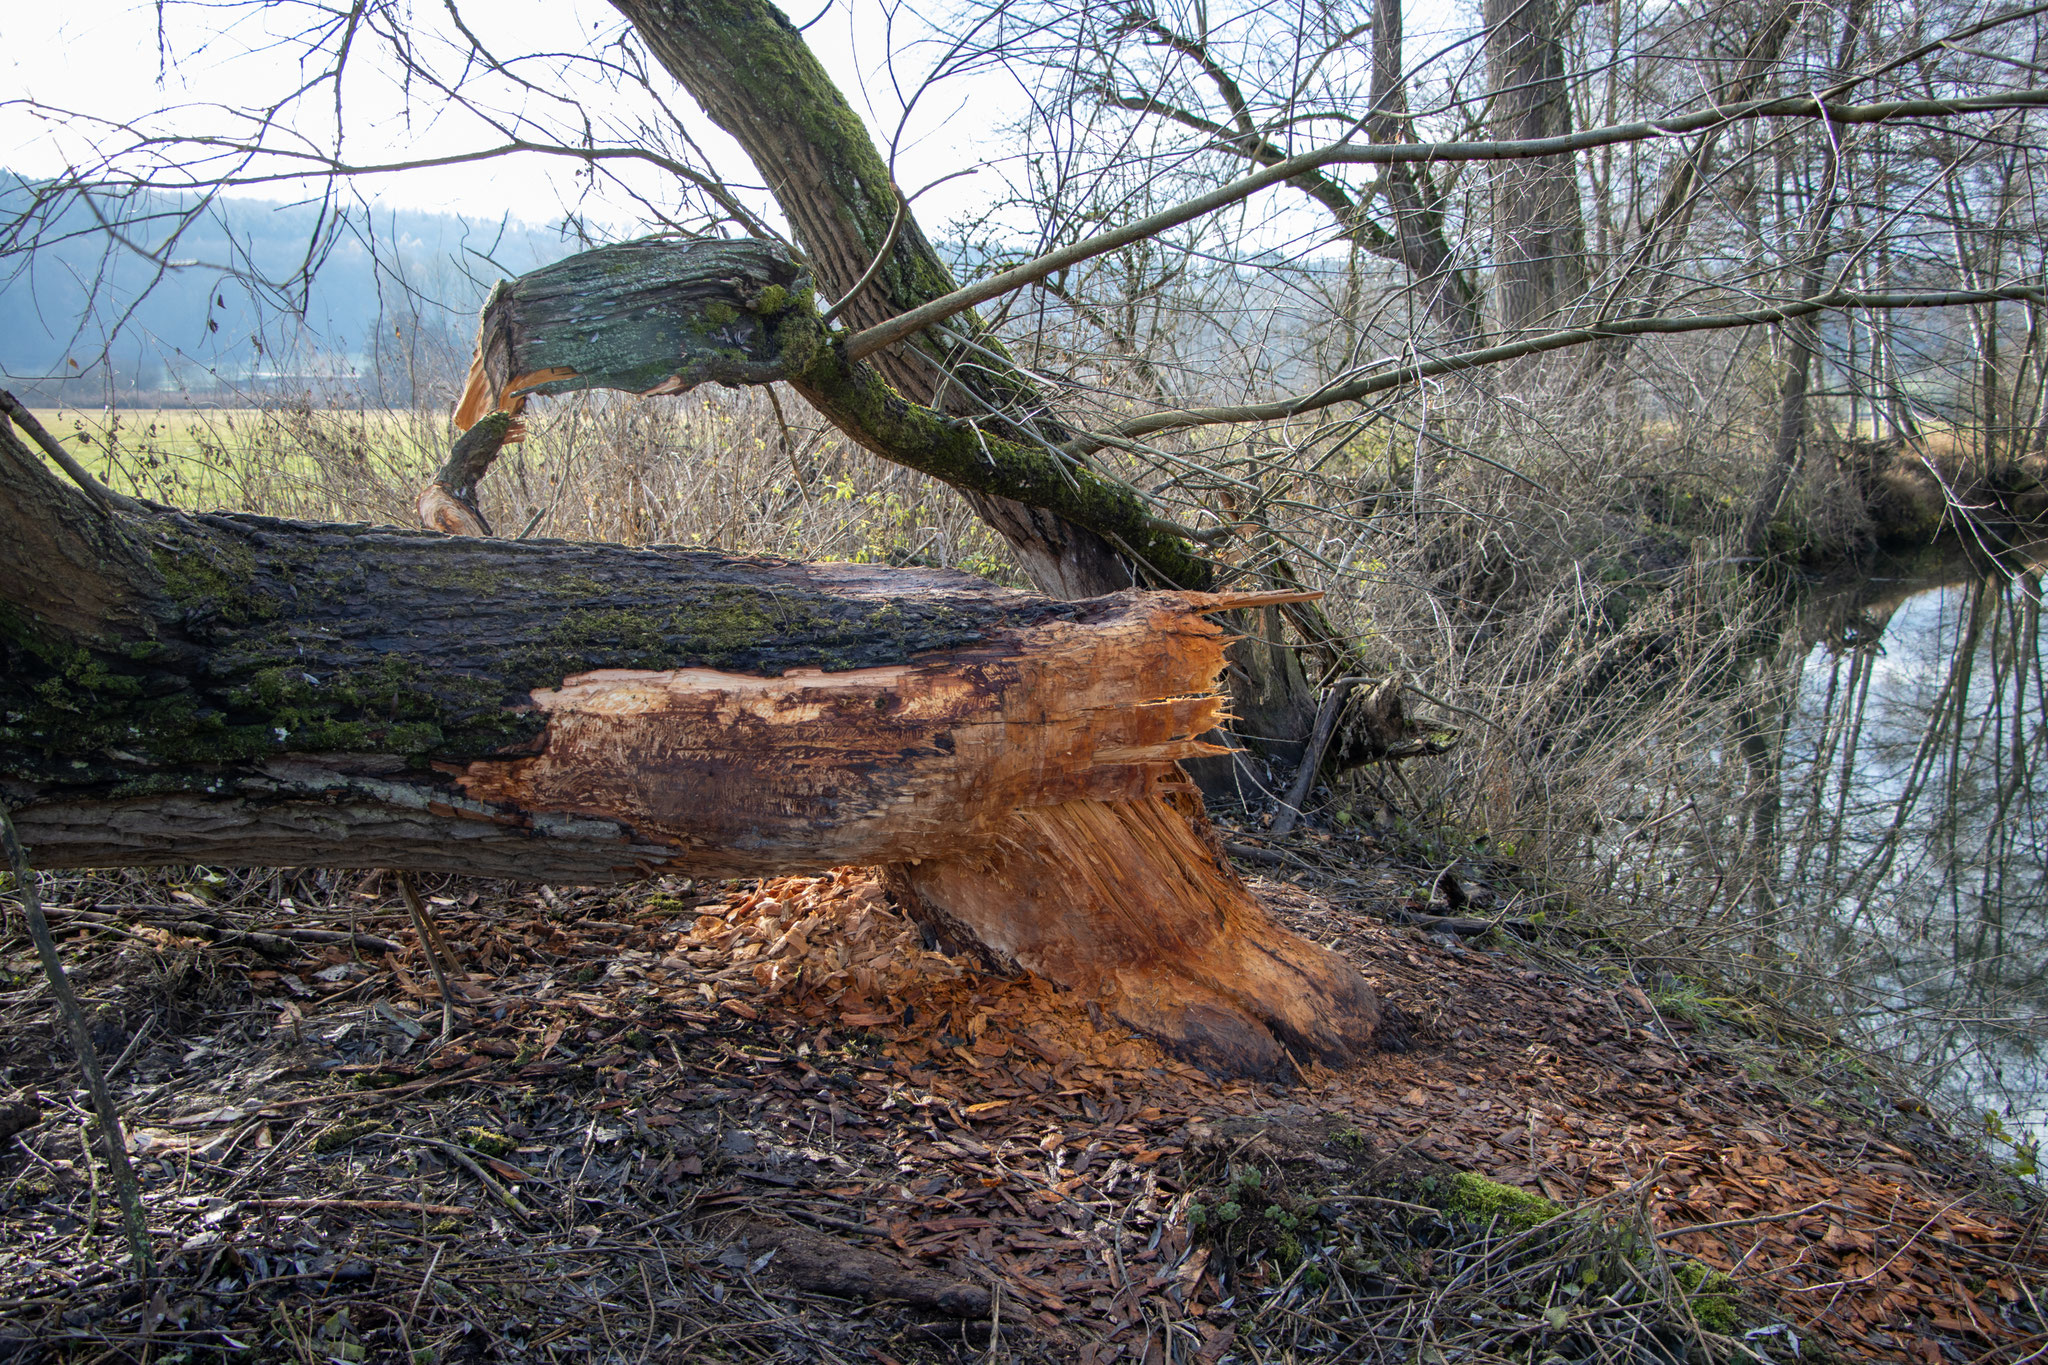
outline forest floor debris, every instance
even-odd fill
[[[1286,1085],[1215,1081],[1036,980],[994,978],[928,949],[867,870],[726,886],[667,884],[585,891],[422,879],[457,970],[458,1035],[440,1038],[441,1000],[392,881],[334,874],[74,877],[51,882],[52,916],[114,1075],[165,1273],[146,1297],[125,1284],[113,1199],[83,1147],[90,1121],[24,942],[0,940],[1,1097],[15,1131],[0,1151],[0,1360],[1027,1360],[1205,1362],[1299,1359],[2023,1361],[2041,1353],[2048,1260],[2041,1204],[1920,1113],[1886,1105],[1842,1055],[1747,1042],[1710,1018],[1669,1016],[1638,983],[1518,939],[1430,929],[1428,889],[1396,867],[1325,875],[1313,851],[1260,859],[1256,890],[1294,928],[1349,955],[1394,1009],[1396,1051],[1341,1074],[1312,1067]]]

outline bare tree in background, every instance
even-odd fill
[[[1515,335],[1556,320],[1582,296],[1586,285],[1585,246],[1576,163],[1567,155],[1508,162],[1496,171],[1491,185],[1496,305],[1502,330]],[[1498,141],[1549,139],[1567,135],[1572,127],[1564,30],[1575,11],[1552,0],[1486,0],[1484,14],[1492,133]]]

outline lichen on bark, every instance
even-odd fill
[[[511,380],[537,373],[561,375],[526,387],[526,393],[553,394],[589,388],[679,392],[710,381],[733,386],[768,382],[776,377],[773,346],[758,308],[771,304],[778,309],[809,284],[800,264],[783,252],[747,242],[655,238],[613,244],[573,255],[495,288],[483,311],[480,339],[482,365],[500,399]]]

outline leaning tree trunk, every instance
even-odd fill
[[[670,872],[729,877],[878,862],[906,868],[918,911],[950,926],[974,925],[988,955],[1034,969],[1217,1070],[1273,1070],[1283,1048],[1340,1061],[1368,1046],[1377,1017],[1371,992],[1340,959],[1276,926],[1174,804],[1188,789],[1177,764],[1217,722],[1224,633],[1204,615],[1244,598],[1141,592],[1064,604],[942,571],[804,565],[679,550],[652,551],[99,506],[62,483],[0,422],[0,791],[34,860],[45,868],[197,862],[412,868],[585,883]],[[1000,885],[980,877],[992,857],[1002,866]]]
[[[899,191],[864,126],[798,32],[771,0],[613,0],[664,66],[718,125],[739,142],[766,180],[827,296],[838,301],[862,278],[887,242],[889,252],[866,290],[847,304],[843,317],[858,330],[953,291],[954,278],[907,209],[891,242]],[[1008,541],[1040,590],[1065,599],[1094,596],[1138,583],[1132,567],[1103,536],[1026,500],[980,490],[964,490],[978,514]],[[1036,385],[1002,361],[1002,348],[971,313],[953,321],[986,348],[970,366],[957,367],[958,351],[929,333],[878,353],[874,361],[889,384],[910,401],[929,404],[939,397],[942,368],[950,373],[948,415],[1004,419],[1031,404]],[[1152,572],[1145,579],[1159,587],[1200,587]],[[1055,441],[1067,435],[1041,417],[1041,431]]]

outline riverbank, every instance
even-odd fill
[[[2048,1272],[2041,1205],[1906,1095],[1886,1093],[1822,1037],[1744,1032],[1696,1000],[1674,1002],[1540,924],[1482,934],[1434,919],[1417,871],[1360,839],[1304,833],[1280,844],[1228,829],[1279,915],[1352,959],[1394,1009],[1393,1050],[1346,1074],[1311,1068],[1287,1086],[1216,1082],[1033,982],[992,978],[931,952],[862,871],[733,888],[523,889],[457,881],[431,888],[443,933],[466,968],[457,1036],[439,1044],[440,1008],[398,902],[371,878],[72,879],[51,885],[55,921],[116,1073],[166,1281],[153,1301],[122,1296],[111,1201],[79,1157],[79,1104],[24,942],[5,942],[8,1089],[40,1093],[41,1119],[0,1155],[0,1288],[13,1360],[181,1352],[187,1361],[330,1355],[366,1360],[730,1358],[1263,1361],[1351,1351],[1538,1358],[1765,1359],[1808,1358],[2019,1361],[2044,1342],[2037,1286]],[[288,958],[218,944],[221,928],[312,924],[407,945],[394,954],[335,946]]]

